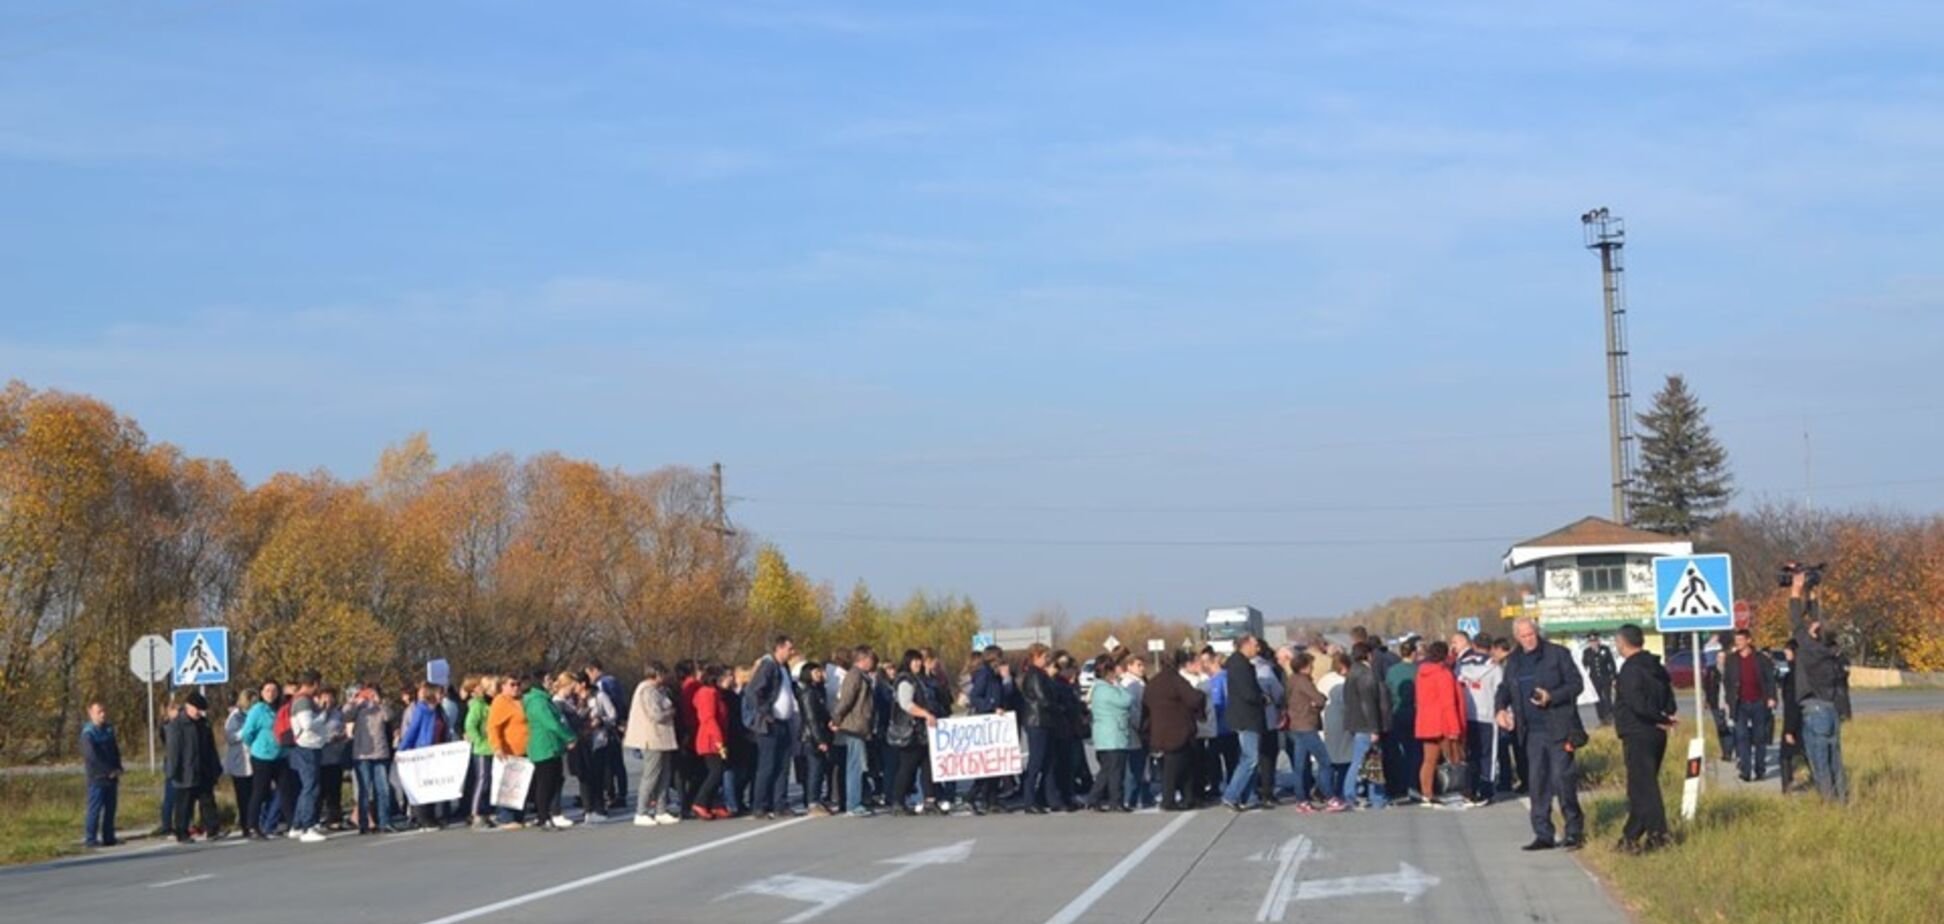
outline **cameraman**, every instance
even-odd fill
[[[1844,666],[1823,621],[1809,573],[1798,569],[1791,578],[1790,618],[1797,649],[1795,670],[1791,672],[1802,714],[1802,740],[1817,787],[1826,799],[1846,803],[1848,794],[1846,773],[1842,765],[1841,730],[1838,703],[1844,681]]]

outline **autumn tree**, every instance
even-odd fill
[[[1678,536],[1700,536],[1723,514],[1733,493],[1726,451],[1714,437],[1705,417],[1706,409],[1687,388],[1683,376],[1670,374],[1649,411],[1639,415],[1641,464],[1629,494],[1630,522],[1637,528]]]

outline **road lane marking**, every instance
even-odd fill
[[[1163,843],[1200,812],[1185,812],[1140,845],[1048,920],[1045,924],[1071,924],[1123,879]]]
[[[788,827],[813,819],[809,815],[756,827],[743,832],[607,871],[432,920],[425,924],[455,924],[523,905],[577,889],[676,861],[744,840],[768,835]]]
[[[1256,921],[1262,924],[1281,921],[1285,915],[1295,887],[1295,881],[1301,865],[1314,852],[1314,844],[1306,835],[1296,835],[1275,851],[1275,857],[1279,862],[1277,871],[1273,877],[1256,916]]]
[[[1301,882],[1294,896],[1296,900],[1332,899],[1358,895],[1394,892],[1401,894],[1406,904],[1412,903],[1441,881],[1439,877],[1428,874],[1408,863],[1400,861],[1398,871],[1393,874],[1380,874]]]
[[[215,878],[214,874],[202,874],[188,877],[149,884],[149,888],[163,888],[211,879]]]
[[[924,866],[960,863],[970,856],[975,840],[967,840],[880,861],[880,865],[892,865],[898,868],[871,881],[859,883],[793,874],[783,874],[759,880],[730,893],[725,898],[740,894],[756,894],[774,896],[812,904],[810,908],[782,920],[781,924],[803,924],[862,895],[877,889]]]

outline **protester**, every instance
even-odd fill
[[[1493,717],[1494,735],[1498,743],[1495,754],[1500,780],[1494,793],[1509,792],[1523,796],[1529,792],[1530,771],[1525,748],[1519,746],[1517,736],[1504,731],[1497,723],[1497,697],[1495,691],[1488,712]],[[1498,670],[1498,684],[1503,685],[1505,665],[1515,647],[1512,638],[1502,636],[1492,639],[1490,658]]]
[[[543,688],[546,680],[544,671],[534,673],[521,701],[527,729],[526,755],[533,764],[532,796],[540,828],[548,830],[572,827],[574,822],[563,813],[561,802],[565,772],[564,757],[576,744],[575,735],[567,726],[552,699]]]
[[[350,729],[355,786],[358,834],[392,832],[394,803],[390,778],[398,720],[394,707],[384,700],[382,689],[377,683],[365,684],[358,692],[346,713],[346,721]]]
[[[1384,743],[1385,773],[1388,795],[1395,801],[1405,805],[1415,804],[1431,794],[1415,792],[1411,783],[1418,779],[1422,748],[1417,737],[1415,716],[1418,643],[1414,638],[1407,638],[1399,646],[1399,656],[1386,667],[1383,677],[1393,704],[1392,723]]]
[[[1623,661],[1619,671],[1614,711],[1616,728],[1622,744],[1629,814],[1617,847],[1624,854],[1658,849],[1669,844],[1669,832],[1658,775],[1666,752],[1668,735],[1674,728],[1678,708],[1670,679],[1658,656],[1644,650],[1644,634],[1638,625],[1628,624],[1621,626],[1615,636]]]
[[[1354,736],[1348,731],[1345,683],[1351,664],[1348,654],[1338,646],[1329,656],[1330,668],[1317,683],[1317,689],[1326,699],[1322,720],[1324,741],[1330,764],[1330,790],[1335,796],[1334,804],[1325,807],[1339,811],[1349,810],[1355,800],[1355,793],[1344,789],[1344,776],[1353,756]]]
[[[1054,758],[1056,728],[1064,723],[1051,672],[1051,654],[1048,646],[1036,642],[1029,646],[1021,669],[1022,719],[1026,734],[1027,758],[1023,791],[1025,812],[1038,814],[1065,807],[1058,778],[1058,762]]]
[[[175,841],[180,844],[191,843],[190,817],[193,808],[199,811],[204,839],[210,841],[220,839],[219,817],[213,791],[220,769],[220,761],[206,714],[209,704],[200,692],[189,692],[178,702],[180,710],[167,727],[165,737],[165,766],[167,786],[177,792],[172,828]]]
[[[1831,641],[1814,589],[1808,585],[1807,574],[1798,571],[1792,579],[1789,614],[1796,648],[1796,668],[1792,672],[1802,714],[1802,739],[1815,783],[1823,798],[1838,802],[1848,802],[1848,783],[1841,750],[1840,704],[1846,697],[1846,669],[1840,654]]]
[[[1586,743],[1575,701],[1584,688],[1581,675],[1566,649],[1541,637],[1535,621],[1522,617],[1514,622],[1513,634],[1519,648],[1507,659],[1496,703],[1499,727],[1516,733],[1527,755],[1530,772],[1530,819],[1535,838],[1523,848],[1530,851],[1561,847],[1571,850],[1583,845],[1585,819],[1578,801],[1575,751]],[[1552,814],[1555,799],[1565,820],[1564,840],[1556,840]]]
[[[1311,814],[1319,809],[1314,799],[1321,798],[1321,809],[1340,812],[1346,807],[1339,798],[1331,760],[1323,735],[1323,715],[1329,699],[1318,687],[1313,677],[1314,656],[1307,650],[1292,655],[1286,699],[1287,734],[1292,744],[1293,762],[1297,785],[1295,811]]]
[[[1739,779],[1745,782],[1765,779],[1768,747],[1773,734],[1773,711],[1778,703],[1774,662],[1767,654],[1754,648],[1749,629],[1736,629],[1733,635],[1733,651],[1722,658],[1722,694],[1727,701],[1733,729],[1734,752]]]
[[[614,714],[608,725],[600,758],[602,762],[601,777],[606,786],[602,802],[609,807],[620,807],[626,804],[627,775],[623,753],[625,733],[632,714],[630,698],[624,697],[619,679],[607,672],[601,659],[589,659],[584,672],[598,692],[606,699]]]
[[[284,747],[278,737],[276,726],[282,698],[282,686],[275,682],[266,682],[261,687],[260,698],[249,710],[240,732],[252,763],[252,787],[249,801],[243,812],[255,837],[261,841],[275,833],[275,825],[271,822],[272,800],[278,798],[277,786],[285,766]]]
[[[590,822],[604,820],[609,813],[608,797],[613,789],[607,777],[610,765],[606,755],[618,717],[617,708],[592,676],[573,673],[570,677],[572,705],[578,723],[570,723],[574,731],[576,743],[569,760],[574,766],[584,818]],[[568,707],[562,706],[564,716]]]
[[[288,704],[288,722],[292,739],[288,754],[288,766],[296,775],[297,787],[290,813],[291,826],[288,835],[305,843],[321,843],[325,838],[324,832],[318,830],[321,756],[326,739],[323,713],[317,707],[316,692],[321,684],[318,673],[313,670],[301,674],[294,694]]]
[[[1124,797],[1128,808],[1154,808],[1157,802],[1151,788],[1149,770],[1148,721],[1145,709],[1145,691],[1147,686],[1148,662],[1130,652],[1123,652],[1117,659],[1122,666],[1118,683],[1132,696],[1128,718],[1128,753],[1123,772]]]
[[[1195,747],[1202,716],[1206,713],[1206,695],[1190,680],[1197,660],[1189,651],[1177,649],[1169,654],[1168,663],[1145,688],[1143,704],[1148,717],[1149,747],[1161,754],[1161,779],[1160,808],[1164,811],[1180,811],[1196,807],[1202,800],[1195,773]]]
[[[343,710],[339,706],[337,688],[326,686],[319,690],[317,698],[322,724],[322,734],[325,742],[319,756],[319,826],[328,831],[345,829],[342,794],[345,771],[352,765],[352,743],[347,732]]]
[[[441,707],[442,692],[439,686],[424,682],[418,688],[416,700],[407,712],[403,728],[400,732],[397,748],[400,753],[434,746],[443,743],[446,737],[443,711]],[[412,813],[421,828],[435,829],[440,827],[436,804],[423,804],[412,807]]]
[[[1502,673],[1500,666],[1488,653],[1494,641],[1482,635],[1457,658],[1456,678],[1464,698],[1466,757],[1471,785],[1466,797],[1475,806],[1489,804],[1495,796],[1503,769],[1499,756],[1499,733],[1493,718],[1497,693]],[[1453,638],[1465,637],[1461,633]]]
[[[680,822],[679,814],[668,812],[666,802],[674,766],[673,756],[678,746],[675,708],[667,686],[670,679],[668,670],[660,661],[650,661],[634,691],[628,712],[629,719],[622,737],[624,746],[639,753],[643,768],[637,791],[636,813],[633,823],[637,826],[673,825]]]
[[[231,778],[233,796],[237,811],[237,824],[239,836],[249,839],[256,834],[256,821],[248,810],[253,784],[253,768],[248,749],[242,737],[242,731],[250,710],[256,701],[257,691],[246,688],[238,691],[231,703],[224,725],[224,751],[222,759],[222,772]]]
[[[791,727],[796,714],[796,696],[788,665],[795,652],[794,642],[787,636],[778,634],[772,641],[771,651],[757,662],[743,690],[742,716],[756,745],[756,764],[750,811],[768,819],[790,812],[786,800],[786,772],[792,748]]]
[[[924,667],[923,654],[915,649],[904,652],[894,691],[895,705],[886,739],[896,751],[897,763],[891,787],[890,807],[893,815],[904,816],[936,811],[936,805],[924,803],[915,811],[907,804],[917,779],[919,766],[927,759],[928,729],[936,724],[936,704],[932,699],[929,686],[920,680]]]
[[[1211,740],[1207,782],[1203,801],[1221,802],[1228,780],[1239,763],[1240,751],[1238,734],[1227,724],[1227,675],[1223,660],[1210,646],[1204,646],[1200,658],[1209,696],[1209,714],[1215,726],[1215,733]]]
[[[825,682],[826,672],[821,664],[805,662],[799,670],[797,687],[798,711],[800,718],[800,741],[806,765],[803,790],[806,810],[813,816],[826,816],[832,813],[830,807],[823,801],[825,777],[829,774],[832,746],[835,736],[831,724]]]
[[[1121,668],[1113,655],[1103,654],[1096,658],[1094,664],[1094,685],[1090,695],[1094,752],[1099,766],[1088,801],[1094,812],[1126,812],[1125,769],[1130,750],[1129,732],[1130,728],[1129,713],[1133,703],[1131,692],[1119,683]]]
[[[1363,769],[1368,755],[1376,751],[1378,764],[1382,766],[1382,740],[1393,724],[1393,706],[1388,687],[1379,676],[1375,667],[1376,651],[1371,641],[1357,641],[1352,647],[1352,663],[1345,681],[1345,728],[1353,737],[1350,762],[1338,790],[1348,802],[1357,791],[1356,783],[1362,782],[1365,808],[1382,809],[1389,803],[1387,785],[1380,772],[1373,781]]]
[[[843,811],[848,804],[847,792],[849,760],[848,740],[834,729],[829,752],[826,804],[834,811]],[[838,702],[842,686],[854,656],[851,649],[841,647],[832,651],[825,665],[826,703],[833,707]]]
[[[712,664],[703,668],[693,691],[692,707],[696,717],[696,732],[693,744],[694,753],[703,761],[705,772],[695,780],[695,786],[685,799],[695,818],[702,820],[717,820],[731,817],[729,811],[722,805],[723,775],[728,756],[727,729],[728,707],[723,697],[723,666]]]
[[[1422,753],[1418,782],[1425,806],[1438,807],[1436,779],[1440,761],[1464,768],[1464,738],[1466,730],[1465,699],[1446,661],[1449,651],[1445,642],[1433,641],[1428,646],[1424,659],[1419,663],[1415,684],[1415,714],[1414,733]],[[1452,798],[1462,798],[1464,793],[1455,791]]]
[[[503,678],[488,712],[487,725],[488,742],[497,760],[525,759],[528,755],[530,735],[524,698],[527,679],[510,675]],[[524,812],[521,807],[497,806],[495,830],[518,830],[524,825]]]
[[[978,715],[1006,714],[1009,695],[1008,673],[1001,648],[990,644],[979,654],[980,662],[971,673],[967,693],[969,714]],[[984,777],[973,782],[968,801],[973,814],[983,815],[990,810],[999,808],[999,777]]]
[[[1238,736],[1239,758],[1223,793],[1223,803],[1233,811],[1242,811],[1249,807],[1249,788],[1253,777],[1257,797],[1265,807],[1274,806],[1273,777],[1275,750],[1263,748],[1267,734],[1267,700],[1258,678],[1255,661],[1260,652],[1260,643],[1254,636],[1245,634],[1236,640],[1236,647],[1223,666],[1227,684],[1226,722]]]
[[[97,700],[87,706],[88,722],[81,728],[80,745],[87,788],[87,798],[84,819],[84,845],[91,848],[108,847],[118,844],[115,828],[120,778],[124,770],[115,730],[109,722],[106,706]]]
[[[851,817],[868,817],[874,813],[865,803],[865,775],[876,727],[873,687],[876,668],[875,652],[867,645],[859,645],[853,651],[853,660],[841,683],[831,718],[831,726],[845,746],[845,810]]]
[[[465,678],[460,688],[466,707],[463,728],[464,739],[469,743],[469,761],[465,792],[465,808],[469,826],[475,830],[483,830],[492,828],[493,759],[494,751],[487,731],[492,702],[498,690],[499,679],[492,676],[473,675]]]

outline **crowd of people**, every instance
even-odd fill
[[[456,684],[363,682],[340,691],[313,673],[243,691],[230,703],[219,748],[204,694],[184,691],[164,724],[167,785],[160,828],[181,841],[224,836],[213,793],[221,776],[231,777],[239,835],[318,842],[335,830],[370,834],[461,825],[483,830],[568,828],[564,779],[575,777],[582,821],[626,815],[643,828],[742,817],[829,815],[1178,811],[1217,804],[1238,812],[1285,806],[1299,813],[1481,806],[1512,792],[1531,798],[1532,850],[1581,846],[1585,833],[1574,754],[1588,742],[1576,703],[1585,685],[1571,653],[1520,619],[1508,639],[1468,635],[1390,644],[1357,628],[1346,647],[1320,640],[1273,651],[1246,635],[1229,652],[1176,650],[1152,661],[1121,648],[1084,662],[1037,643],[1014,659],[992,646],[955,679],[932,649],[909,650],[888,661],[864,645],[809,659],[784,635],[748,667],[696,660],[647,664],[631,695],[596,661],[564,673],[476,674]],[[1675,711],[1671,684],[1635,626],[1620,630],[1616,688],[1601,692],[1625,747],[1632,811],[1621,847],[1647,851],[1668,842],[1656,778]],[[1023,774],[960,783],[931,779],[927,728],[954,714],[1009,714],[1018,722],[1026,754]],[[472,753],[462,799],[440,804],[405,805],[393,761],[401,753],[461,740]],[[105,712],[95,703],[82,733],[90,783],[86,842],[112,845],[120,754]],[[532,762],[532,782],[522,807],[493,805],[495,763],[515,756]],[[1816,667],[1806,672],[1805,712],[1823,708]],[[632,805],[624,751],[640,758]]]

